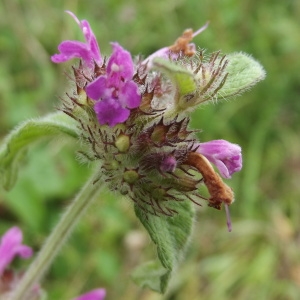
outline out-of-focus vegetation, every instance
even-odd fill
[[[0,133],[3,138],[13,126],[26,119],[43,115],[56,109],[59,99],[72,84],[64,74],[69,64],[53,65],[48,57],[57,52],[57,46],[63,39],[82,39],[78,26],[63,10],[71,10],[81,19],[88,19],[93,27],[103,53],[110,54],[110,41],[117,41],[134,54],[148,55],[160,47],[172,44],[185,28],[199,28],[209,19],[209,28],[195,39],[195,43],[209,52],[221,49],[225,53],[240,51],[252,54],[267,70],[267,78],[250,92],[233,100],[205,106],[194,113],[191,126],[204,130],[198,135],[202,141],[222,138],[241,145],[243,149],[244,168],[228,182],[236,193],[236,202],[231,208],[233,232],[227,233],[225,214],[204,206],[199,208],[197,221],[187,257],[175,274],[168,295],[162,296],[150,291],[140,290],[130,279],[130,273],[137,264],[155,256],[154,247],[134,215],[130,201],[108,193],[102,196],[81,222],[44,281],[43,286],[49,293],[49,299],[68,299],[85,290],[97,287],[107,287],[108,299],[184,300],[190,299],[299,299],[300,291],[300,120],[300,2],[296,0],[244,0],[170,0],[166,1],[68,0],[61,1],[13,0],[2,0],[0,4]],[[10,193],[0,192],[0,233],[16,223],[24,230],[26,242],[38,250],[64,208],[88,177],[90,169],[76,161],[74,150],[77,145],[63,140],[36,145],[29,153],[16,185]]]

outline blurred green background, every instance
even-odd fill
[[[300,135],[300,71],[300,1],[296,0],[221,0],[153,0],[149,1],[85,0],[1,0],[0,7],[0,134],[2,139],[18,122],[54,111],[59,104],[59,98],[72,86],[65,74],[71,64],[53,65],[48,57],[57,52],[57,46],[63,39],[82,39],[81,32],[74,21],[63,10],[71,10],[81,19],[88,19],[98,39],[102,52],[107,54],[111,52],[110,41],[117,41],[134,55],[148,55],[160,47],[172,44],[185,28],[198,29],[209,19],[209,28],[195,39],[195,43],[209,52],[221,50],[225,53],[240,51],[252,54],[267,70],[267,78],[244,95],[230,101],[207,105],[195,112],[192,119],[192,127],[204,130],[198,137],[203,141],[222,138],[241,145],[243,149],[244,168],[227,183],[235,190],[236,202],[231,208],[233,232],[227,233],[225,214],[204,206],[198,209],[194,233],[187,256],[175,274],[168,293],[164,296],[137,287],[129,277],[134,267],[150,258],[155,257],[155,248],[134,215],[130,201],[107,193],[92,208],[80,223],[43,283],[51,299],[69,299],[94,287],[105,287],[108,292],[107,299],[185,300],[210,299],[300,299]],[[40,143],[32,148],[14,189],[8,193],[0,191],[0,233],[16,223],[23,229],[26,242],[38,250],[62,211],[88,177],[91,169],[78,163],[74,151],[77,145],[63,140]],[[25,267],[27,262],[16,261],[15,266]]]

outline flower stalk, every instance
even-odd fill
[[[32,263],[12,295],[11,300],[23,300],[28,299],[28,294],[35,284],[37,284],[51,265],[54,259],[66,242],[68,237],[79,220],[83,215],[87,209],[100,193],[102,181],[98,179],[96,183],[95,181],[94,175],[85,185],[74,200],[71,203],[50,235],[46,241],[37,257]]]

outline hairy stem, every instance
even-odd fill
[[[29,294],[37,283],[38,284],[44,274],[50,267],[55,257],[59,252],[64,244],[66,243],[68,237],[81,217],[82,217],[88,207],[99,194],[101,190],[101,179],[95,182],[93,176],[90,181],[88,181],[76,197],[71,203],[46,241],[36,258],[32,263],[16,288],[16,289],[12,295],[11,300],[26,300]]]

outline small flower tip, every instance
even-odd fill
[[[65,12],[71,16],[76,22],[80,27],[80,25],[81,23],[77,17],[74,13],[68,10],[65,10]]]
[[[209,24],[209,21],[207,21],[204,25],[195,32],[194,32],[192,36],[193,38],[201,33],[205,30],[206,30]]]
[[[232,230],[232,223],[231,221],[229,208],[228,204],[224,203],[224,204],[226,215],[227,222],[228,232],[231,232]]]

